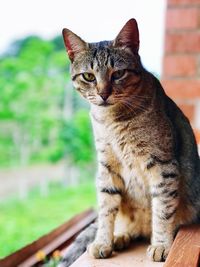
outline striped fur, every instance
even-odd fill
[[[105,258],[110,256],[114,248],[121,248],[126,247],[130,240],[139,236],[151,237],[151,244],[148,249],[148,255],[154,261],[162,261],[166,259],[176,231],[180,225],[196,222],[200,211],[200,166],[195,139],[189,122],[173,101],[167,96],[158,80],[143,68],[137,51],[139,43],[136,20],[130,20],[125,26],[113,42],[104,42],[81,45],[84,49],[78,52],[74,51],[71,68],[72,78],[75,87],[91,104],[91,116],[99,164],[96,184],[99,204],[98,229],[94,240],[88,247],[89,253],[96,258]],[[67,41],[80,45],[77,41],[71,37],[72,32],[65,31],[64,37],[67,50],[70,50]],[[82,72],[92,73],[95,77],[95,82],[84,82]],[[125,76],[117,80],[113,79],[114,72],[125,69]],[[107,97],[106,103],[102,97]]]

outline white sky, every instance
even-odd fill
[[[31,34],[37,34],[46,38],[50,38],[56,35],[61,34],[62,28],[66,27],[70,29],[87,41],[91,42],[103,40],[110,40],[114,38],[128,19],[134,18],[138,21],[140,33],[140,54],[144,64],[147,69],[157,73],[161,73],[161,64],[163,49],[164,23],[165,19],[165,0],[88,0],[11,0],[1,0],[0,29],[0,53],[2,53],[12,41]]]

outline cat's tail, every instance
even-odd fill
[[[71,265],[74,261],[86,251],[88,244],[90,244],[95,238],[96,233],[97,229],[97,222],[90,224],[87,228],[80,233],[72,244],[68,247],[67,251],[58,267],[67,267]]]

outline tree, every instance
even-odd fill
[[[91,130],[89,130],[89,118],[84,111],[78,111],[85,107],[85,103],[74,92],[71,85],[69,74],[69,62],[60,36],[48,41],[36,36],[29,36],[12,44],[8,52],[3,55],[0,59],[0,147],[1,152],[0,156],[0,166],[5,165],[25,165],[30,162],[43,161],[56,161],[62,159],[67,153],[72,162],[79,164],[85,163],[92,160],[92,156],[93,150],[91,138]]]

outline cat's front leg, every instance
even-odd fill
[[[96,258],[106,258],[110,256],[113,250],[114,228],[114,223],[115,219],[118,209],[120,201],[120,196],[117,192],[114,196],[109,193],[99,193],[99,198],[101,198],[100,203],[98,219],[98,227],[97,234],[95,240],[92,244],[89,245],[88,250],[89,254]]]
[[[98,203],[99,207],[98,220],[98,228],[95,240],[93,243],[88,246],[88,250],[89,254],[96,258],[105,258],[109,257],[112,253],[113,249],[114,233],[114,226],[116,215],[118,211],[121,201],[121,197],[123,189],[123,183],[120,179],[122,178],[118,175],[114,166],[102,160],[99,164],[100,165],[99,169],[99,173],[97,179],[97,183]]]
[[[157,169],[156,166],[152,174],[152,182],[151,186],[152,200],[152,233],[151,244],[148,249],[147,252],[151,260],[159,262],[165,260],[168,254],[173,241],[176,228],[175,222],[175,218],[179,201],[179,192],[178,188],[179,182],[179,172],[177,168],[176,162],[172,161],[171,163],[165,163],[160,169],[160,165]]]

